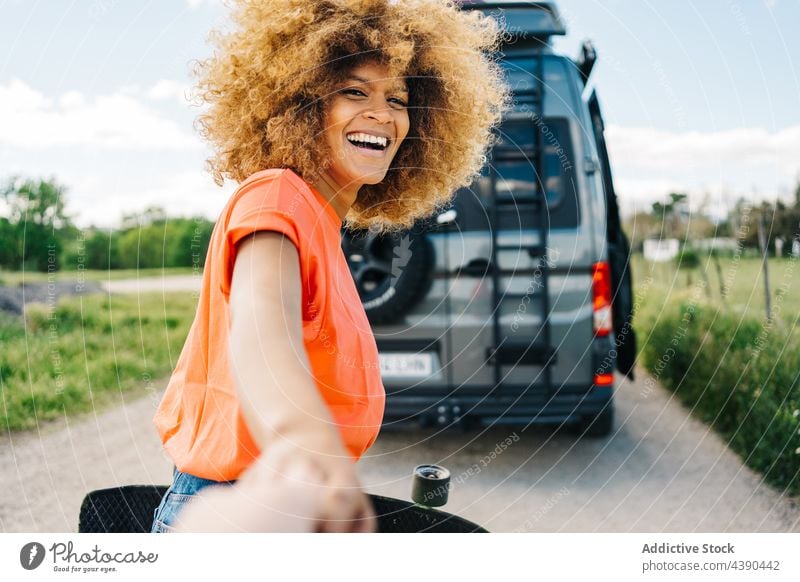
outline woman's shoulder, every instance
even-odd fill
[[[299,190],[307,190],[308,186],[305,181],[289,168],[268,168],[253,173],[240,183],[236,189],[235,194],[251,189],[256,186],[260,186],[279,185],[286,188],[293,188]]]
[[[265,210],[270,209],[286,211],[291,210],[296,210],[300,207],[309,208],[313,206],[314,199],[306,182],[292,170],[287,168],[270,168],[255,172],[242,181],[231,196],[228,205],[232,211],[241,211],[246,208],[255,207]]]
[[[298,221],[308,223],[304,226],[315,226],[321,221],[330,225],[324,230],[333,229],[338,235],[342,222],[333,207],[317,189],[300,175],[290,168],[270,168],[253,173],[241,183],[230,199],[229,204],[230,211],[240,213],[257,208],[262,211],[268,209],[280,211],[295,216]]]

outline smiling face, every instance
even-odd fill
[[[399,147],[409,130],[408,101],[409,96],[404,79],[390,76],[386,67],[377,63],[365,63],[351,69],[332,97],[326,109],[324,138],[333,158],[326,177],[341,189],[356,192],[363,184],[376,184],[383,180]]]

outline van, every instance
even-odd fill
[[[622,232],[598,97],[589,79],[598,54],[590,42],[585,42],[577,60],[553,52],[552,38],[567,32],[554,2],[462,2],[463,10],[481,10],[503,22],[510,36],[498,55],[513,91],[513,104],[497,130],[498,138],[479,177],[455,194],[451,207],[395,236],[343,231],[342,246],[376,339],[387,398],[384,425],[413,421],[423,425],[568,423],[587,436],[605,436],[614,429],[614,368],[632,379],[636,347],[628,241]]]

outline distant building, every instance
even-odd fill
[[[673,259],[678,255],[679,247],[679,243],[678,239],[648,239],[643,242],[643,253],[646,260],[657,262],[665,262]]]

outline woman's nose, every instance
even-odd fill
[[[364,117],[371,118],[381,123],[386,123],[392,121],[392,116],[387,104],[378,104],[369,108],[363,113]]]

